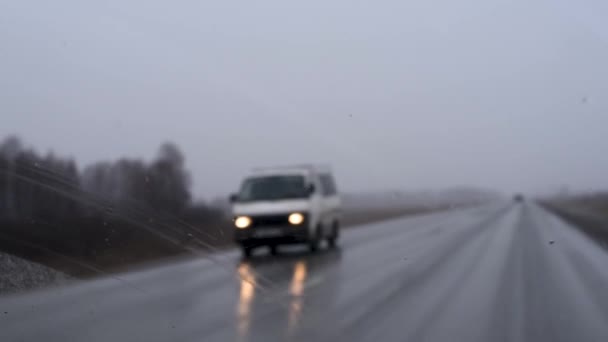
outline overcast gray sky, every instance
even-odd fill
[[[490,187],[506,191],[545,191],[566,183],[575,189],[608,188],[608,11],[608,5],[603,0],[508,0],[284,1],[191,1],[120,0],[104,1],[60,0],[51,1],[1,0],[0,5],[0,137],[15,133],[37,149],[75,157],[81,164],[124,156],[152,158],[162,141],[176,142],[186,154],[197,196],[213,196],[234,190],[241,176],[252,166],[310,161],[331,162],[343,187],[350,190],[439,188],[457,185]]]

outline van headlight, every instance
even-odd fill
[[[295,225],[299,225],[303,223],[304,221],[304,215],[300,213],[293,213],[289,215],[288,220],[290,224]]]
[[[250,218],[246,216],[239,216],[235,219],[234,223],[237,228],[242,229],[248,228],[251,224],[252,222],[251,218]]]

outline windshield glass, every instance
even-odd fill
[[[354,342],[502,342],[608,342],[608,0],[314,0],[298,1],[276,0],[0,0],[0,342],[286,342],[297,341]]]
[[[303,198],[307,197],[307,190],[305,184],[305,178],[300,175],[282,175],[280,176],[269,176],[250,178],[244,181],[238,199],[240,201],[276,200],[281,199],[286,199]]]

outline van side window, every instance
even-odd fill
[[[336,194],[337,190],[332,176],[328,174],[323,174],[320,176],[321,186],[321,191],[324,197],[325,196],[332,196]]]
[[[328,183],[327,185],[327,180],[325,175],[321,175],[320,177],[321,193],[324,196],[328,196],[329,190]]]

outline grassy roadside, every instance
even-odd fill
[[[601,206],[593,205],[589,205],[573,202],[546,202],[541,204],[547,209],[562,219],[578,229],[605,248],[608,248],[608,211],[604,210],[600,210]]]
[[[437,211],[447,210],[449,208],[389,208],[365,210],[366,209],[350,210],[345,212],[342,217],[342,228],[348,228],[388,220],[395,218],[407,216],[419,215]]]
[[[70,255],[56,252],[40,247],[46,245],[44,240],[35,241],[35,244],[17,244],[16,241],[6,240],[0,233],[0,250],[4,251],[35,262],[77,278],[85,279],[107,274],[122,272],[132,268],[161,263],[169,259],[181,258],[197,253],[206,253],[235,247],[232,241],[232,226],[230,222],[218,221],[196,226],[189,226],[189,238],[179,242],[163,240],[141,231],[134,232],[131,234],[142,234],[131,243],[111,245],[91,252]],[[367,209],[359,208],[345,211],[342,224],[345,229],[404,216],[423,214],[444,208],[427,209],[413,208],[381,208]],[[87,249],[86,245],[99,245],[75,235],[69,243],[80,248]],[[83,234],[90,240],[95,235],[89,234]],[[80,227],[86,231],[96,227]]]

